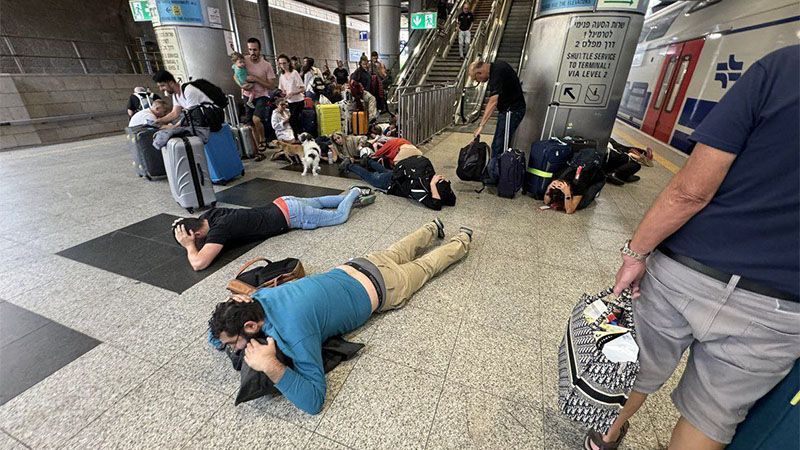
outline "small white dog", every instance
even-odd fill
[[[319,175],[320,169],[319,165],[321,157],[321,149],[312,136],[308,133],[300,133],[299,139],[303,147],[304,153],[304,157],[302,158],[303,168],[302,176],[306,175],[310,168],[312,175],[317,176]]]

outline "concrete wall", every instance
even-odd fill
[[[153,39],[152,27],[148,24],[134,23],[127,0],[2,0],[0,27],[0,33],[7,36],[16,54],[21,55],[18,59],[25,73],[85,73],[71,42],[76,44],[89,73],[128,73],[133,72],[124,46],[138,36]],[[0,73],[20,73],[17,64],[5,43],[0,43]]]
[[[0,126],[0,150],[23,146],[61,142],[96,135],[118,133],[127,125],[128,119],[125,106],[134,86],[147,86],[152,83],[148,75],[120,74],[94,75],[7,75],[0,75],[0,122],[23,120],[55,116],[73,115],[91,113],[100,117],[43,124]]]
[[[335,68],[335,61],[340,59],[340,32],[339,25],[321,21],[285,11],[271,8],[271,16],[275,41],[276,52],[302,58],[306,56],[313,57],[317,66],[321,68],[327,59],[331,68]],[[242,49],[246,48],[246,40],[250,37],[255,37],[263,41],[257,4],[243,0],[234,0],[234,4]],[[348,29],[348,47],[368,53],[369,49],[369,41],[358,41],[358,30]]]

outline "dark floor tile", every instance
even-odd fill
[[[135,279],[171,259],[177,254],[184,251],[182,248],[131,235],[126,233],[115,231],[62,251],[58,255],[121,275]]]
[[[268,205],[281,196],[314,197],[339,194],[342,190],[281,181],[258,178],[251,180],[217,193],[217,201],[225,203],[250,207],[260,207]]]
[[[160,214],[150,218],[125,227],[117,231],[152,240],[172,246],[181,247],[175,240],[172,230],[172,223],[179,217],[168,214]]]
[[[45,318],[49,323],[29,335],[10,344],[0,348],[0,405],[2,405],[98,345],[100,341]]]
[[[346,178],[353,179],[360,179],[358,176],[351,172],[346,175],[341,175],[338,168],[339,164],[328,164],[323,162],[319,165],[320,169],[319,174],[322,175]],[[302,173],[303,169],[303,164],[293,164],[282,168],[282,170],[293,171],[293,172]]]
[[[8,302],[0,302],[0,347],[6,346],[44,326],[50,322],[47,318],[38,315]]]

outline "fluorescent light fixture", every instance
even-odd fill
[[[339,23],[339,14],[294,0],[269,0],[269,7],[281,10],[322,21],[338,25]],[[370,31],[368,22],[347,17],[347,27],[361,31]],[[252,3],[257,3],[257,0],[246,0]]]

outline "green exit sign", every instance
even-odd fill
[[[425,11],[421,12],[412,13],[411,18],[411,29],[431,29],[436,28],[437,22],[437,12],[430,12]]]
[[[148,2],[147,0],[133,0],[129,2],[133,17],[135,22],[152,21],[152,17],[150,13]]]

